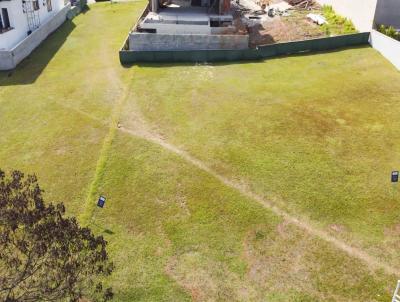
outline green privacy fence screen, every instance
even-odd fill
[[[229,61],[252,60],[257,60],[276,56],[318,51],[324,51],[353,46],[368,44],[370,33],[367,32],[331,37],[308,40],[282,43],[260,46],[254,49],[234,50],[198,50],[176,51],[134,51],[126,50],[126,46],[121,49],[119,53],[120,60],[122,64],[131,64],[141,62],[216,62]]]

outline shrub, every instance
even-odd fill
[[[390,37],[400,41],[400,34],[393,26],[389,26],[381,24],[377,26],[377,30],[382,33]]]

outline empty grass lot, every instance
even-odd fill
[[[399,188],[390,184],[390,171],[400,167],[400,85],[400,74],[374,50],[364,47],[325,53],[277,58],[264,61],[229,64],[145,64],[128,67],[119,66],[117,52],[129,29],[145,3],[141,1],[115,4],[98,3],[72,21],[66,23],[13,72],[0,74],[0,169],[17,169],[37,174],[48,200],[63,201],[69,213],[107,239],[116,270],[107,282],[115,289],[115,301],[389,301],[400,272],[400,199]],[[107,197],[105,209],[95,209],[95,202],[100,193]]]

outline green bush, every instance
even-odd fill
[[[393,26],[389,26],[381,24],[377,26],[377,30],[382,33],[390,37],[400,41],[400,34]]]
[[[332,7],[333,6],[325,5],[322,8],[322,12],[327,21],[327,23],[323,25],[324,32],[328,35],[337,35],[348,34],[357,32],[351,20],[336,14]]]

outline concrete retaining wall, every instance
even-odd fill
[[[207,62],[253,60],[258,60],[281,55],[285,55],[303,53],[315,51],[324,51],[336,49],[343,47],[362,45],[368,45],[370,32],[330,37],[295,42],[279,43],[268,45],[260,46],[254,49],[240,49],[192,50],[169,51],[165,50],[159,51],[139,51],[129,50],[125,43],[119,53],[120,61],[123,64],[130,64],[140,62]]]
[[[340,15],[346,17],[351,20],[359,31],[363,32],[370,31],[373,26],[377,0],[317,0],[320,4],[325,5],[331,5],[336,12]],[[393,0],[396,1],[400,1],[400,0]]]
[[[65,22],[67,13],[70,9],[70,4],[68,4],[53,17],[43,24],[36,30],[32,34],[28,36],[18,44],[14,48],[9,51],[0,51],[0,70],[7,70],[15,68],[17,64],[30,54],[42,41],[46,39],[49,34],[56,30],[59,26]]]
[[[373,48],[377,50],[396,67],[396,68],[400,70],[400,42],[381,33],[375,30],[372,30],[370,38],[370,43]]]
[[[190,34],[185,35],[183,34],[177,35],[157,34],[133,32],[129,34],[129,49],[136,51],[149,51],[182,50],[216,49],[248,49],[249,37],[246,35],[212,35]]]
[[[0,70],[9,70],[15,68],[13,57],[10,51],[0,51]]]
[[[28,33],[31,29],[28,24],[28,20],[26,14],[24,11],[24,6],[23,1],[17,1],[14,0],[10,1],[0,1],[0,7],[8,10],[9,15],[9,19],[12,29],[5,32],[0,35],[0,50],[5,50],[9,51],[18,43],[28,36],[27,32]],[[64,0],[51,0],[51,9],[47,6],[47,2],[44,0],[39,2],[39,6],[35,13],[37,15],[40,22],[42,24],[46,22],[55,16],[59,11],[63,9],[64,5]]]

